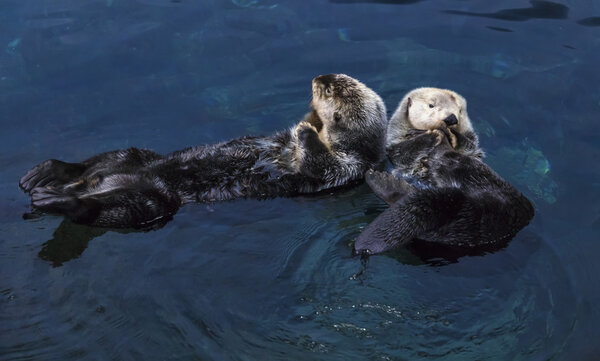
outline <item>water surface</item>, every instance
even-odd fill
[[[600,284],[597,254],[600,250],[600,145],[600,74],[600,6],[591,1],[506,1],[499,4],[483,1],[319,1],[229,0],[196,2],[181,0],[4,1],[0,8],[0,360],[340,360],[593,360],[598,356]],[[383,97],[391,114],[406,91],[419,86],[447,87],[464,95],[490,165],[534,202],[537,216],[505,249],[491,254],[453,259],[426,259],[411,249],[374,257],[365,263],[351,256],[352,241],[386,206],[364,185],[332,194],[265,201],[247,200],[185,206],[164,229],[142,233],[113,232],[74,225],[52,216],[23,221],[29,200],[17,187],[18,178],[34,165],[50,157],[76,162],[102,151],[137,146],[162,152],[249,135],[265,134],[294,125],[308,108],[311,80],[316,74],[346,73],[365,82]]]

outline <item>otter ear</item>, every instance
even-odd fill
[[[405,112],[407,117],[408,117],[409,111],[409,109],[412,105],[412,100],[409,96],[406,103],[406,108]]]

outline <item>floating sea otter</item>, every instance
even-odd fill
[[[355,243],[355,252],[365,255],[382,252],[419,241],[466,249],[496,248],[505,244],[530,222],[535,211],[529,200],[504,180],[482,161],[483,155],[469,119],[464,98],[452,91],[433,88],[419,88],[408,93],[403,99],[390,121],[386,143],[388,156],[394,167],[393,174],[369,171],[365,178],[375,193],[391,206],[369,224]]]
[[[228,200],[236,198],[263,198],[305,194],[350,184],[363,179],[365,172],[382,160],[385,150],[386,109],[381,99],[372,89],[344,74],[330,74],[313,79],[311,110],[300,123],[291,129],[266,137],[244,137],[227,142],[190,148],[163,156],[149,150],[133,148],[103,153],[79,163],[68,163],[51,159],[39,164],[20,179],[19,186],[30,194],[33,212],[60,214],[77,223],[114,228],[145,228],[167,221],[184,203]]]

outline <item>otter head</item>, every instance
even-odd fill
[[[350,148],[363,147],[367,142],[380,159],[384,154],[385,129],[387,121],[385,105],[382,100],[375,92],[359,81],[344,74],[318,75],[312,82],[312,98],[311,107],[321,121],[323,126],[320,132],[320,138],[332,147]]]
[[[449,128],[453,132],[461,134],[467,131],[474,131],[467,113],[466,105],[466,100],[458,94],[450,90],[435,88],[418,88],[409,92],[402,100],[392,117],[388,128],[387,143],[388,147],[403,140],[410,130],[433,130],[444,126]]]

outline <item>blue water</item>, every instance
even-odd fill
[[[592,0],[538,1],[406,1],[142,0],[36,1],[2,0],[0,8],[0,360],[592,360],[599,359],[600,245],[600,72],[600,5]],[[453,259],[426,259],[408,250],[373,257],[365,263],[351,256],[352,241],[386,207],[365,185],[333,194],[266,201],[246,200],[185,206],[164,229],[142,233],[118,233],[69,224],[54,216],[23,221],[30,199],[17,188],[18,178],[34,165],[50,157],[76,162],[103,151],[134,146],[165,152],[245,135],[267,134],[293,125],[304,115],[310,98],[310,81],[316,74],[346,73],[366,83],[381,95],[392,112],[405,92],[419,86],[449,87],[465,96],[489,164],[535,203],[536,218],[504,249],[491,254]]]

